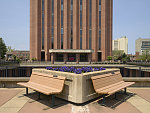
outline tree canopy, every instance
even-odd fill
[[[145,50],[144,51],[140,57],[140,60],[146,61],[150,61],[150,48]]]
[[[5,57],[5,53],[6,55],[7,50],[6,46],[2,38],[0,38],[0,59],[4,59]]]
[[[114,59],[114,60],[119,59],[124,53],[124,51],[122,50],[114,50],[112,51],[112,55]]]
[[[7,47],[7,52],[12,52],[16,49],[12,49],[12,47],[10,46]]]

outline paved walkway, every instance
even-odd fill
[[[150,88],[129,88],[128,93],[129,91],[128,96],[123,96],[120,92],[120,95],[118,92],[117,100],[113,99],[113,95],[107,98],[106,99],[106,106],[101,106],[102,99],[101,101],[101,99],[93,101],[94,102],[86,103],[85,105],[79,106],[75,105],[63,100],[56,98],[56,104],[57,106],[53,108],[50,108],[49,105],[50,101],[49,100],[49,96],[42,95],[42,100],[35,100],[37,99],[37,95],[34,91],[30,90],[29,89],[29,93],[32,93],[28,96],[24,96],[25,92],[25,89],[19,88],[8,89],[6,88],[0,88],[0,95],[2,90],[10,93],[11,95],[10,91],[11,89],[11,92],[17,92],[17,94],[15,93],[13,93],[13,97],[9,96],[8,97],[5,103],[1,104],[0,107],[0,113],[106,113],[150,113],[150,99],[148,95],[150,94]],[[137,93],[135,94],[132,93]],[[2,101],[1,99],[0,102]]]
[[[25,104],[30,98],[29,98],[25,96],[22,95],[25,94],[25,90],[24,90],[22,91],[15,96],[7,102],[0,107],[0,113],[17,113]],[[16,90],[21,90],[19,89],[13,89]]]

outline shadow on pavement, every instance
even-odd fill
[[[122,91],[118,92],[117,91],[117,96],[116,100],[114,97],[116,96],[114,94],[107,97],[106,98],[105,105],[103,105],[103,103],[102,96],[98,97],[99,98],[94,99],[82,104],[77,104],[67,101],[66,100],[55,97],[55,106],[53,107],[51,107],[51,101],[52,103],[51,98],[52,98],[51,95],[49,96],[42,94],[41,95],[39,100],[38,97],[38,93],[36,92],[30,93],[26,96],[29,97],[31,100],[28,101],[28,103],[34,103],[38,102],[47,106],[48,107],[46,107],[42,110],[56,109],[60,107],[64,106],[68,104],[72,104],[76,106],[84,106],[92,103],[93,104],[99,105],[102,106],[108,107],[112,109],[114,109],[118,106],[126,101],[130,98],[136,94],[127,92],[127,94],[123,94],[125,93]]]
[[[27,95],[23,95],[29,97],[31,100],[28,101],[28,103],[33,103],[38,102],[47,106],[47,107],[42,110],[55,109],[56,109],[56,108],[64,106],[68,104],[69,102],[66,101],[62,99],[55,97],[55,104],[52,108],[51,105],[52,101],[52,97],[53,96],[49,95],[40,94],[40,99],[38,99],[38,92],[32,92],[34,93],[30,93]]]
[[[111,95],[107,97],[106,96],[105,105],[103,103],[103,99],[102,98],[100,99],[96,102],[93,104],[97,104],[103,106],[108,107],[112,109],[114,109],[121,104],[126,101],[130,98],[136,94],[132,93],[127,92],[125,95],[124,92],[120,91],[121,92],[117,92],[117,97],[115,100],[115,94]]]

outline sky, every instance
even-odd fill
[[[139,37],[144,38],[150,38],[150,0],[113,0],[113,39],[116,39],[125,36],[128,38],[128,52],[134,54],[135,52],[135,40],[139,38]],[[13,48],[17,50],[29,50],[30,42],[30,0],[0,0],[0,37],[2,37],[7,46],[11,46]]]

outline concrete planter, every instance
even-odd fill
[[[92,72],[80,74],[77,74],[65,72],[54,71],[43,69],[34,69],[31,71],[36,72],[44,73],[48,74],[61,76],[65,76],[66,78],[64,87],[63,92],[59,95],[55,95],[58,97],[75,103],[79,103],[78,104],[86,102],[99,96],[94,90],[93,85],[91,79],[92,76],[100,75],[113,72],[118,71],[120,70],[118,69],[108,69],[101,71]]]

